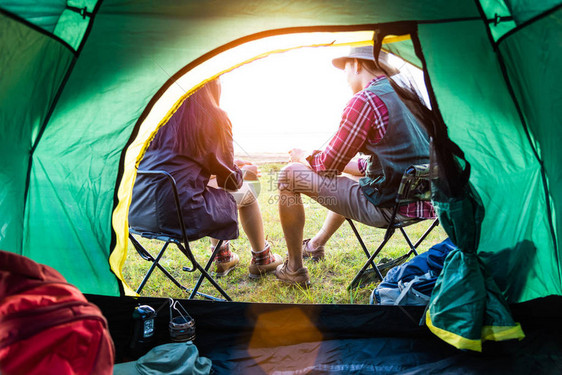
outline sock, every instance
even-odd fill
[[[230,250],[229,243],[228,241],[225,241],[221,246],[216,256],[215,260],[220,263],[225,262],[229,262],[231,259],[232,254]]]
[[[266,265],[274,261],[274,259],[271,255],[270,246],[269,242],[268,244],[267,242],[265,247],[262,251],[256,252],[255,253],[252,249],[252,263],[260,265]]]

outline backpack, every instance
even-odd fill
[[[0,371],[1,375],[20,374],[111,374],[114,360],[114,346],[108,330],[107,323],[98,307],[88,302],[84,296],[77,288],[70,284],[53,268],[39,264],[25,257],[0,250]]]
[[[375,303],[383,305],[427,305],[434,287],[437,279],[443,267],[445,259],[451,250],[457,248],[448,237],[447,239],[431,247],[427,252],[419,254],[409,261],[401,265],[395,267],[388,271],[382,282],[375,288],[371,294],[370,301],[371,305]]]

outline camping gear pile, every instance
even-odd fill
[[[406,263],[399,265],[389,270],[381,283],[373,290],[370,300],[371,304],[375,303],[385,305],[420,305],[424,306],[429,303],[430,297],[438,277],[440,275],[445,259],[451,250],[457,247],[448,238],[438,244],[434,245],[425,252],[418,255]]]

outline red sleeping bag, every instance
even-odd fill
[[[89,302],[77,288],[67,283],[63,276],[51,267],[39,264],[25,257],[0,250],[0,371],[1,375],[24,374],[28,375],[37,374],[112,374],[114,361],[114,346],[107,327],[107,322],[97,307]]]

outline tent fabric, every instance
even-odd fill
[[[523,301],[551,294],[560,294],[560,281],[558,250],[554,245],[550,227],[544,185],[541,178],[541,161],[534,151],[527,132],[519,116],[504,79],[501,67],[494,54],[494,47],[489,44],[487,32],[478,27],[478,22],[470,21],[457,24],[455,30],[450,30],[444,24],[419,25],[420,40],[431,40],[423,45],[424,53],[439,108],[448,129],[448,135],[465,153],[467,161],[472,165],[471,182],[482,200],[486,213],[482,223],[478,253],[486,263],[491,261],[494,266],[489,268],[494,278],[501,280],[508,278],[518,285],[524,284],[520,278],[513,278],[513,274],[525,274],[524,281],[543,273],[550,282],[538,288],[528,286],[520,288],[517,294],[506,293],[506,298],[511,302]],[[452,53],[460,42],[463,48]],[[465,76],[474,77],[466,81]],[[460,61],[471,62],[464,65]]]
[[[555,67],[562,65],[562,43],[559,37],[553,38],[555,46],[546,46],[547,41],[559,33],[559,27],[562,16],[562,10],[561,7],[521,29],[514,37],[507,38],[500,43],[499,50],[502,54],[507,75],[512,78],[514,95],[527,125],[527,130],[532,137],[535,150],[540,156],[544,183],[552,193],[562,189],[562,172],[560,168],[559,145],[558,141],[562,136],[562,130],[559,125],[562,117],[562,108],[557,103],[562,103],[562,92],[557,78],[559,74]],[[548,269],[546,277],[549,285],[557,285],[560,289],[560,258],[559,251],[562,245],[561,238],[562,222],[559,218],[562,207],[562,200],[559,194],[550,194],[539,206],[547,208],[553,228],[553,234],[543,233],[532,242],[542,245],[530,249],[519,247],[521,252],[527,252],[526,258],[538,266],[526,271],[521,262],[515,262],[512,272],[527,283],[533,283],[541,273]],[[513,299],[528,299],[527,291],[523,290],[503,274],[497,279],[509,296],[513,295]],[[538,208],[530,199],[523,202],[529,213]],[[535,228],[539,223],[535,221],[531,227]],[[553,294],[560,291],[552,290]],[[492,260],[493,256],[485,260]]]
[[[158,126],[164,125],[166,116],[149,117],[158,98],[183,74],[196,76],[177,98],[174,109],[196,86],[229,68],[218,68],[209,62],[245,42],[288,33],[325,32],[372,32],[383,25],[406,26],[410,37],[384,47],[424,69],[433,107],[442,118],[448,137],[463,150],[472,169],[469,181],[482,201],[485,212],[475,254],[476,262],[485,266],[485,280],[493,280],[508,304],[562,294],[560,247],[561,176],[557,166],[559,158],[561,75],[556,71],[562,59],[560,20],[561,0],[535,2],[507,0],[420,1],[402,0],[277,2],[250,0],[232,2],[204,1],[141,1],[105,0],[47,1],[31,5],[29,1],[0,0],[0,67],[4,73],[0,81],[0,247],[53,267],[83,292],[117,296],[128,290],[120,272],[127,249],[127,213],[135,174],[135,166]],[[364,37],[351,34],[346,43],[365,43]],[[261,56],[279,47],[265,46],[254,56]],[[468,218],[455,218],[455,225],[463,225]],[[232,61],[232,67],[244,61]]]
[[[502,1],[488,0],[481,0],[479,3],[483,13],[489,21],[488,24],[491,34],[494,40],[497,40],[507,33],[514,29],[517,26],[512,14],[507,3]]]
[[[63,45],[45,35],[34,30],[0,12],[0,44],[2,48],[2,59],[0,59],[0,71],[5,72],[0,80],[0,123],[2,127],[0,141],[2,152],[0,173],[2,184],[0,191],[0,210],[3,218],[0,227],[0,241],[2,248],[25,255],[26,251],[23,247],[25,198],[30,155],[37,143],[57,94],[73,58],[72,53]]]
[[[364,374],[368,373],[395,374],[429,374],[444,373],[467,374],[557,374],[562,370],[562,328],[558,313],[562,307],[561,297],[552,297],[510,306],[515,318],[520,321],[528,337],[521,341],[514,340],[503,343],[487,342],[483,353],[457,350],[441,341],[418,323],[425,310],[419,306],[260,304],[178,300],[195,320],[196,337],[194,341],[200,355],[211,359],[215,374],[251,373],[256,374],[291,373],[334,374]],[[99,306],[107,320],[115,343],[117,363],[132,360],[126,354],[133,327],[129,317],[137,304],[153,306],[158,312],[155,324],[155,346],[169,342],[168,324],[169,318],[168,300],[160,298],[141,298],[88,295],[89,300]]]
[[[480,235],[480,228],[484,214],[482,202],[469,184],[459,197],[444,197],[443,191],[439,189],[440,183],[434,185],[433,200],[441,222],[451,239],[458,247],[449,254],[442,272],[439,276],[430,300],[426,316],[426,322],[431,331],[444,340],[457,348],[481,351],[483,340],[493,340],[521,339],[525,336],[519,324],[514,321],[504,298],[494,280],[490,276],[486,267],[479,259],[476,252]]]
[[[66,5],[62,2],[42,2],[39,4],[33,1],[7,1],[2,4],[3,9],[12,13],[16,14],[20,17],[59,38],[75,50],[78,48],[83,38],[90,23],[92,12],[98,0],[75,0],[69,1]]]
[[[506,2],[514,19],[518,25],[524,24],[526,22],[556,7],[560,6],[560,2],[556,0],[548,0],[539,2],[535,2],[527,0],[510,0]]]
[[[53,33],[57,24],[57,22],[65,8],[65,3],[55,1],[38,3],[32,0],[22,1],[16,0],[18,1],[2,1],[2,9],[9,12],[17,15],[23,19],[45,30],[46,32]]]

